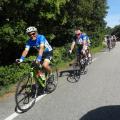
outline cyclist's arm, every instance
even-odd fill
[[[22,56],[26,57],[28,53],[28,50],[25,49],[22,53]]]
[[[39,63],[42,59],[42,57],[44,49],[44,44],[40,44],[40,49],[39,47],[37,60]]]
[[[88,37],[87,43],[88,41],[88,46],[91,46],[91,42],[89,38]]]
[[[44,44],[40,44],[40,48],[38,52],[38,55],[41,56],[42,56],[44,49]]]
[[[23,61],[27,55],[30,48],[29,44],[28,46],[27,44],[23,52],[22,53],[22,54],[20,58],[20,62],[24,62]]]
[[[45,45],[45,40],[46,40],[44,36],[42,36],[40,42],[40,47],[38,51],[38,55],[37,60],[39,63],[42,59],[42,56],[44,51]]]
[[[71,52],[73,50],[75,45],[75,41],[73,41],[71,47]]]

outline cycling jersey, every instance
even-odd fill
[[[84,44],[87,39],[85,38],[88,36],[81,34],[79,37],[79,39],[76,35],[75,37],[74,35],[73,42],[75,42],[78,47],[81,47],[83,44],[84,46]]]
[[[76,35],[75,37],[74,35],[73,42],[75,42],[77,46],[77,52],[78,54],[82,52],[81,51],[85,52],[85,50],[87,50],[90,43],[89,38],[87,35],[83,34],[82,33],[79,37],[79,39]]]
[[[41,44],[42,44],[46,47],[45,48],[44,52],[48,52],[52,51],[52,47],[51,46],[46,39],[44,35],[42,35],[38,34],[36,38],[36,40],[32,40],[31,38],[28,40],[26,44],[25,49],[28,50],[32,47],[37,48],[35,49],[39,49]]]
[[[85,42],[86,47],[87,46],[90,46],[90,40],[88,36],[86,35],[84,35],[84,38],[83,38]]]

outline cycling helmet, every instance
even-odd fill
[[[26,31],[27,34],[31,32],[37,32],[37,28],[33,26],[31,26],[27,28]]]

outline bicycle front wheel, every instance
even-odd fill
[[[80,63],[78,61],[77,64],[73,64],[73,75],[75,76],[73,76],[77,83],[79,81],[80,77],[80,68],[81,70]]]
[[[37,88],[36,79],[33,78],[30,73],[23,75],[23,77],[21,77],[17,85],[15,96],[16,107],[23,112],[24,112],[30,109],[35,103],[35,102],[37,95]]]
[[[46,83],[46,89],[48,93],[49,93],[53,92],[56,88],[58,83],[58,70],[56,69],[53,73],[48,79]]]

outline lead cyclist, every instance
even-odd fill
[[[36,58],[36,62],[39,64],[42,60],[43,56],[44,58],[43,64],[42,64],[46,71],[51,75],[52,75],[52,70],[49,64],[50,64],[50,60],[52,59],[52,48],[50,44],[48,42],[44,35],[38,34],[37,29],[36,27],[32,26],[31,26],[27,28],[26,31],[26,32],[29,37],[28,41],[26,42],[25,49],[24,49],[20,58],[21,59],[16,59],[16,61],[20,63],[23,62],[28,53],[30,49],[31,48],[35,48],[38,52],[38,56]]]

